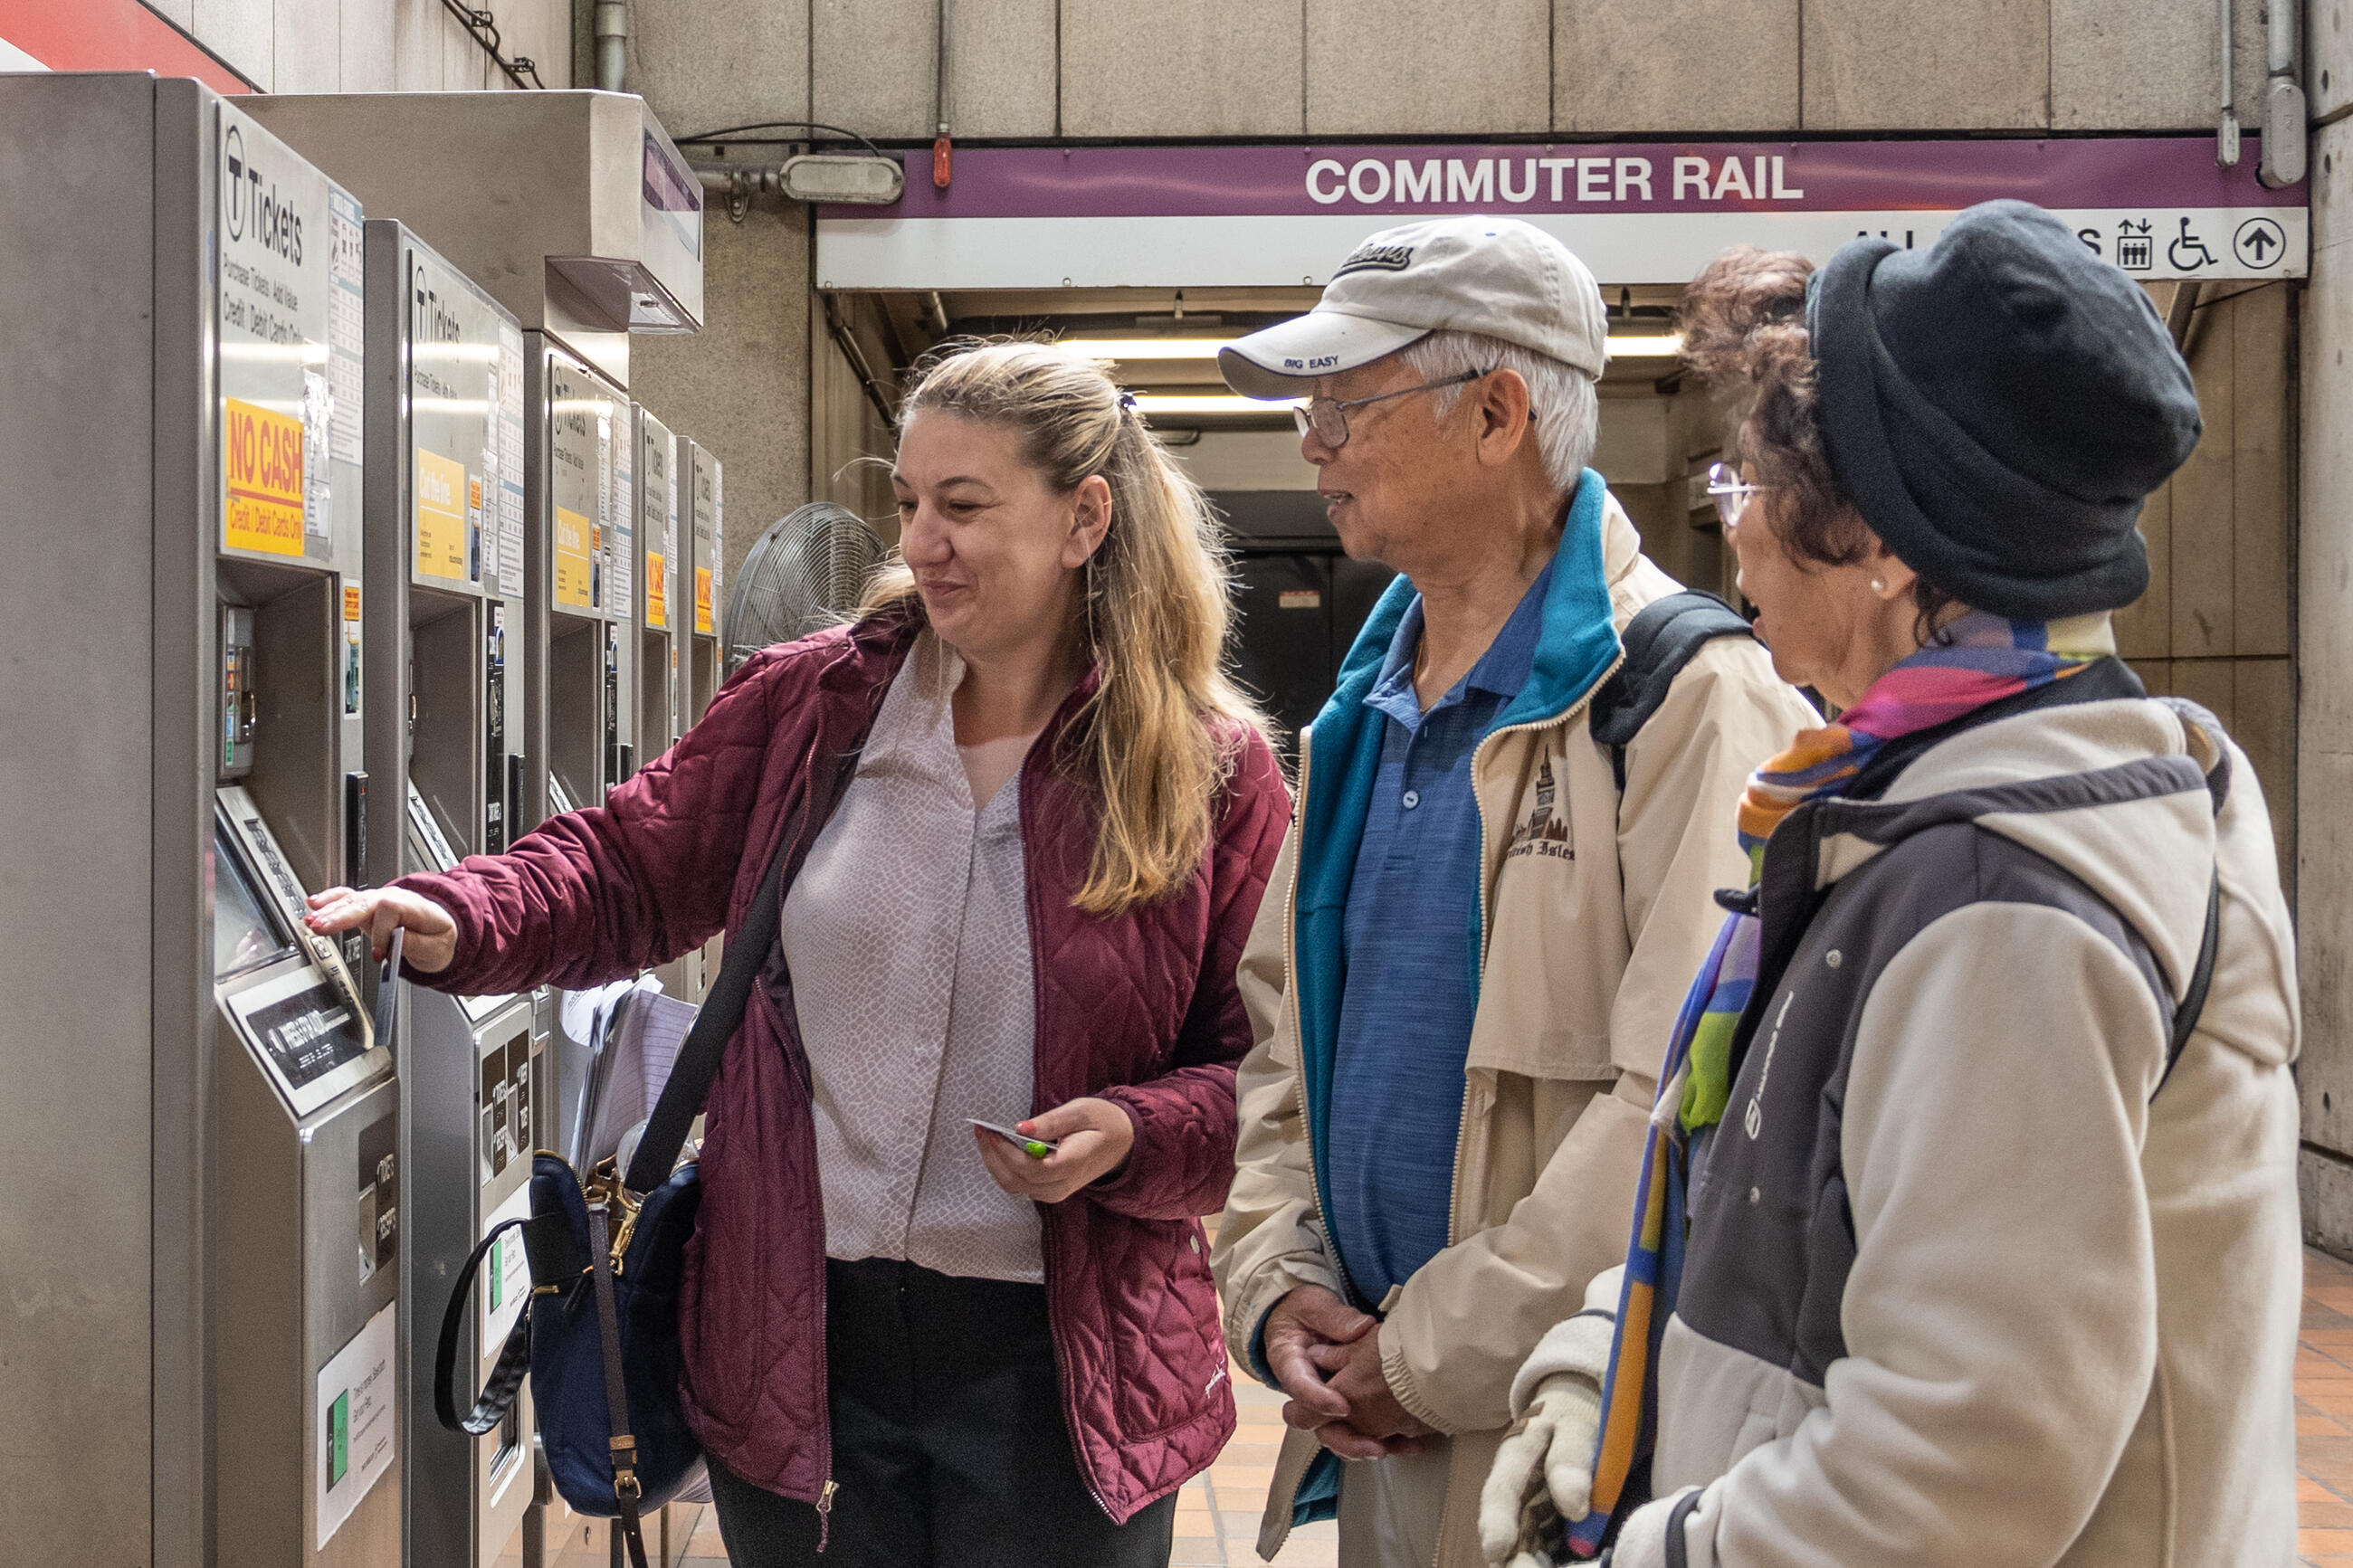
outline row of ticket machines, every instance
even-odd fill
[[[699,717],[717,685],[723,532],[720,463],[628,395],[629,333],[694,329],[701,314],[702,205],[694,175],[638,100],[597,92],[224,100],[185,79],[0,75],[0,489],[15,559],[0,578],[0,650],[15,739],[0,751],[0,977],[11,1093],[0,1099],[0,1500],[26,1561],[431,1568],[618,1562],[608,1529],[569,1514],[541,1479],[527,1396],[496,1432],[467,1438],[434,1420],[434,1342],[452,1278],[479,1238],[523,1208],[533,1147],[562,1147],[576,1064],[547,994],[455,999],[408,987],[387,1011],[364,942],[319,939],[301,923],[306,894],[495,854],[553,813],[594,805]],[[531,1292],[518,1237],[484,1268],[467,1330],[468,1400]],[[701,998],[700,953],[664,974],[671,992]]]

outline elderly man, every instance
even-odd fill
[[[1733,811],[1749,771],[1816,718],[1746,636],[1677,638],[1635,618],[1679,586],[1642,556],[1634,527],[1588,462],[1596,436],[1606,316],[1593,277],[1559,241],[1515,220],[1457,217],[1376,234],[1342,264],[1314,311],[1223,350],[1225,379],[1249,396],[1303,397],[1303,447],[1345,550],[1400,570],[1345,660],[1337,690],[1303,741],[1297,816],[1240,968],[1257,1044],[1241,1069],[1239,1165],[1214,1258],[1233,1355],[1291,1397],[1260,1551],[1271,1558],[1295,1521],[1338,1514],[1345,1568],[1477,1568],[1479,1491],[1507,1424],[1513,1377],[1547,1328],[1577,1309],[1592,1277],[1620,1260],[1658,1062],[1683,994],[1722,920],[1713,893],[1747,881]],[[1616,745],[1588,727],[1589,707],[1600,700],[1641,725]],[[1612,681],[1630,646],[1647,666]]]

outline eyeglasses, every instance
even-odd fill
[[[1710,467],[1707,477],[1706,493],[1714,500],[1724,529],[1735,530],[1750,498],[1776,488],[1745,483],[1733,469],[1721,462]]]
[[[1487,369],[1466,372],[1448,378],[1385,394],[1345,401],[1318,396],[1293,409],[1294,419],[1302,437],[1313,432],[1326,447],[1337,448],[1345,445],[1351,437],[1346,410],[1421,393],[1465,384],[1491,373]]]

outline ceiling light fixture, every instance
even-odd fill
[[[1058,345],[1068,353],[1099,362],[1125,363],[1209,360],[1230,344],[1231,339],[1061,339]],[[1610,358],[1672,358],[1682,351],[1681,335],[1670,333],[1611,335],[1606,342]]]
[[[1261,400],[1229,395],[1170,395],[1136,394],[1134,405],[1143,416],[1271,416],[1286,415],[1303,400]]]
[[[1064,339],[1060,344],[1066,352],[1097,361],[1120,362],[1195,360],[1212,359],[1230,341],[1222,339]]]

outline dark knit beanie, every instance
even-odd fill
[[[1926,250],[1904,250],[1881,238],[1846,244],[1812,280],[1806,316],[1818,373],[1818,413],[1831,469],[1866,522],[1899,558],[1934,586],[1972,606],[2018,620],[2044,621],[2127,605],[2146,590],[2149,568],[2136,522],[2145,499],[2189,457],[2202,429],[2192,376],[2146,293],[2045,210],[2010,199],[1968,208]]]

